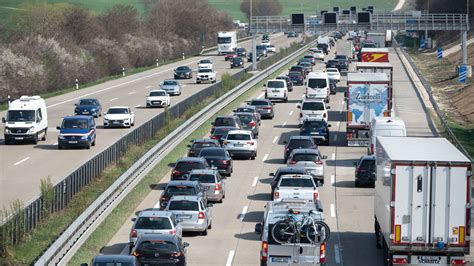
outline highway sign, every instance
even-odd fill
[[[442,47],[439,47],[437,50],[437,57],[438,59],[442,59],[443,57],[443,51]]]
[[[419,43],[419,47],[420,49],[424,49],[425,47],[425,40],[422,38],[421,38]]]
[[[466,82],[467,74],[467,66],[465,65],[461,65],[459,68],[459,79],[458,79],[460,83],[464,83]]]

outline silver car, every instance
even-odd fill
[[[158,209],[148,209],[138,213],[136,218],[132,218],[133,223],[130,234],[129,240],[130,250],[132,249],[136,242],[139,235],[146,233],[151,233],[172,234],[177,236],[182,237],[182,226],[178,222],[175,216],[172,212],[165,211],[161,211]]]
[[[181,95],[181,91],[182,87],[179,81],[175,80],[164,80],[164,81],[160,83],[160,89],[165,91],[170,95]]]
[[[188,175],[187,180],[194,181],[198,181],[204,188],[205,192],[205,196],[208,201],[222,202],[225,197],[225,183],[221,176],[217,170],[200,169],[191,171]]]
[[[303,167],[307,173],[312,175],[315,183],[324,184],[324,162],[321,160],[327,158],[327,156],[321,154],[318,149],[294,149],[290,154],[287,161],[287,166],[296,167]]]
[[[165,210],[170,212],[174,214],[182,227],[183,231],[190,232],[201,232],[202,235],[207,235],[207,230],[212,228],[212,209],[210,208],[212,204],[207,204],[205,199],[201,197],[197,196],[173,196],[168,203]]]

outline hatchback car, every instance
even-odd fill
[[[196,157],[183,157],[179,159],[178,159],[176,163],[174,165],[173,169],[171,173],[171,180],[184,180],[187,178],[183,175],[187,174],[194,169],[209,169],[210,167],[207,163],[207,162],[204,158]]]
[[[375,185],[376,173],[375,156],[373,155],[363,155],[359,160],[359,161],[354,163],[355,169],[355,187],[365,186],[374,187]]]
[[[341,75],[338,69],[336,68],[327,68],[325,72],[327,73],[329,80],[332,80],[336,82],[336,83],[340,81],[341,77]]]
[[[248,101],[248,105],[255,106],[260,114],[262,118],[268,118],[273,119],[274,115],[274,105],[270,100],[264,99],[254,99],[249,102]]]
[[[307,75],[311,72],[313,71],[313,67],[311,63],[307,61],[302,61],[298,63],[298,65],[304,68],[305,74],[306,75]]]
[[[321,155],[319,149],[294,149],[290,154],[287,161],[287,166],[303,167],[305,169],[306,173],[312,175],[315,183],[324,184],[324,163],[321,159],[326,159],[326,155]]]
[[[207,230],[212,228],[212,209],[210,208],[213,204],[208,204],[204,198],[200,196],[173,196],[168,203],[165,210],[173,213],[176,217],[182,227],[183,231],[188,232],[199,232],[203,235],[207,235]]]
[[[244,105],[246,106],[241,106],[233,110],[234,113],[242,112],[247,113],[251,113],[255,114],[260,125],[261,120],[261,116],[259,112],[258,112],[256,107],[251,105]]]
[[[290,71],[288,74],[288,76],[291,80],[294,85],[300,86],[304,84],[304,80],[305,78],[304,74],[298,71]]]
[[[246,57],[247,53],[247,52],[245,48],[240,47],[236,49],[236,54],[240,57]]]
[[[298,174],[306,174],[306,170],[302,167],[279,167],[276,173],[271,173],[269,174],[272,179],[270,184],[271,186],[271,198],[273,201],[274,197],[274,192],[277,185],[281,177],[281,176],[285,175]]]
[[[316,48],[316,49],[311,52],[313,52],[313,56],[316,57],[314,58],[322,61],[324,61],[324,52]]]
[[[210,147],[208,148],[204,148],[200,150],[199,157],[205,158],[208,164],[211,168],[216,170],[220,173],[224,175],[230,176],[233,171],[233,162],[231,157],[227,150],[223,148],[219,147]]]
[[[231,60],[230,67],[231,69],[236,68],[244,68],[244,62],[242,58],[241,57],[237,57],[232,59]]]
[[[220,147],[221,145],[218,140],[210,138],[206,138],[202,139],[197,139],[191,140],[192,144],[186,146],[189,148],[188,155],[188,157],[198,157],[199,153],[200,153],[201,149],[209,147]]]
[[[174,79],[191,79],[193,78],[192,69],[188,66],[178,66],[174,71]]]
[[[136,217],[132,219],[133,224],[130,233],[129,240],[129,244],[130,250],[135,246],[138,237],[143,234],[150,233],[155,233],[175,235],[182,238],[182,228],[176,219],[175,215],[173,213],[165,211],[161,211],[157,209],[150,209],[139,212]]]
[[[303,66],[302,66],[296,65],[298,66],[292,66],[289,70],[290,74],[292,72],[298,72],[305,77],[306,77],[306,73],[307,74]]]
[[[229,53],[224,56],[225,61],[230,61],[235,58],[238,58],[239,56],[237,54],[232,52],[233,53]]]
[[[218,140],[217,141],[221,144],[219,145],[223,145],[224,138],[227,136],[228,132],[232,130],[237,130],[241,128],[233,127],[228,127],[224,126],[222,127],[215,127],[213,132],[210,137],[212,139]]]
[[[233,130],[228,132],[227,136],[224,140],[223,144],[225,149],[228,151],[231,156],[242,156],[247,157],[253,160],[257,157],[257,141],[253,137],[252,132],[247,130]]]
[[[242,124],[242,129],[251,131],[254,137],[254,138],[258,138],[259,132],[259,124],[256,117],[254,113],[249,113],[237,112],[239,113],[234,113],[235,116],[239,117]]]
[[[315,56],[311,54],[308,54],[306,55],[302,58],[309,59],[309,60],[313,66],[314,65],[316,64],[316,60]]]
[[[90,266],[106,265],[109,266],[137,266],[138,264],[136,257],[128,255],[96,255],[98,256],[94,256],[90,264]],[[82,266],[88,266],[88,264],[87,263],[83,263],[79,265]]]
[[[209,201],[222,202],[225,197],[225,183],[218,171],[214,170],[194,170],[188,175],[187,180],[192,181],[198,181],[203,187],[205,191],[205,198]]]
[[[98,99],[92,98],[88,99],[80,99],[78,103],[76,104],[75,105],[74,114],[77,115],[90,115],[96,117],[96,118],[100,116],[102,112],[102,108],[100,103]]]
[[[303,121],[303,122],[300,129],[300,136],[308,136],[312,138],[313,138],[314,142],[317,143],[321,143],[325,145],[329,145],[329,127],[331,127],[332,126],[325,121],[326,120],[315,118],[308,118]]]
[[[288,141],[284,141],[285,146],[284,149],[284,161],[286,162],[289,156],[293,149],[317,149],[317,146],[312,138],[307,136],[291,136],[289,140]]]
[[[59,131],[58,140],[58,149],[62,149],[68,147],[84,147],[88,149],[96,144],[96,125],[93,116],[77,115],[79,116],[72,116],[64,117],[61,126],[56,127]]]
[[[348,71],[349,69],[349,64],[351,60],[347,55],[336,55],[334,59],[339,61],[340,65],[340,70],[343,70]]]
[[[165,91],[170,95],[181,95],[182,86],[181,85],[179,81],[175,80],[165,80],[161,83],[160,84],[160,89]]]
[[[284,76],[279,76],[275,78],[278,80],[285,80],[287,84],[288,91],[293,91],[293,83],[290,77],[286,75],[282,75]]]
[[[328,68],[336,68],[340,71],[341,69],[340,64],[338,60],[328,60],[325,67]]]
[[[221,116],[217,116],[214,121],[214,122],[211,123],[212,127],[211,130],[211,134],[212,134],[215,128],[218,127],[234,127],[241,128],[242,124],[242,123],[239,117],[232,115],[223,115]]]
[[[104,113],[104,117],[103,126],[104,128],[111,127],[128,127],[134,126],[135,119],[135,115],[134,113],[129,107],[125,106],[113,106],[115,107],[110,107],[106,113]]]
[[[250,51],[247,55],[247,62],[252,62],[253,60],[253,53],[251,52]],[[263,56],[262,54],[257,52],[256,60],[259,61],[260,61],[261,57]]]
[[[136,247],[132,250],[131,254],[136,257],[140,265],[169,265],[186,266],[186,248],[190,245],[185,242],[183,243],[181,238],[174,235],[170,235],[154,233],[141,235],[137,241]],[[102,264],[95,264],[92,266],[102,266]],[[120,264],[120,266],[128,266],[128,264]],[[103,264],[108,266],[110,264]]]
[[[168,201],[174,196],[189,195],[196,195],[201,197],[205,197],[205,192],[203,186],[196,181],[169,181],[166,186],[160,197],[160,208],[164,209],[167,205]]]

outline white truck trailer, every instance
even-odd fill
[[[374,202],[375,232],[378,248],[384,248],[384,262],[389,265],[466,265],[465,255],[469,254],[470,230],[470,197],[471,161],[445,138],[401,137],[377,137],[376,158],[376,176]]]
[[[235,50],[237,47],[237,35],[236,31],[228,31],[226,32],[218,32],[217,41],[218,50],[218,54],[221,55],[235,52]]]
[[[384,32],[368,32],[366,38],[369,39],[373,40],[378,48],[382,48],[386,47],[386,33]]]

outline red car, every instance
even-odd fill
[[[231,60],[238,57],[238,55],[234,53],[230,53],[226,55],[225,56],[225,61]]]

